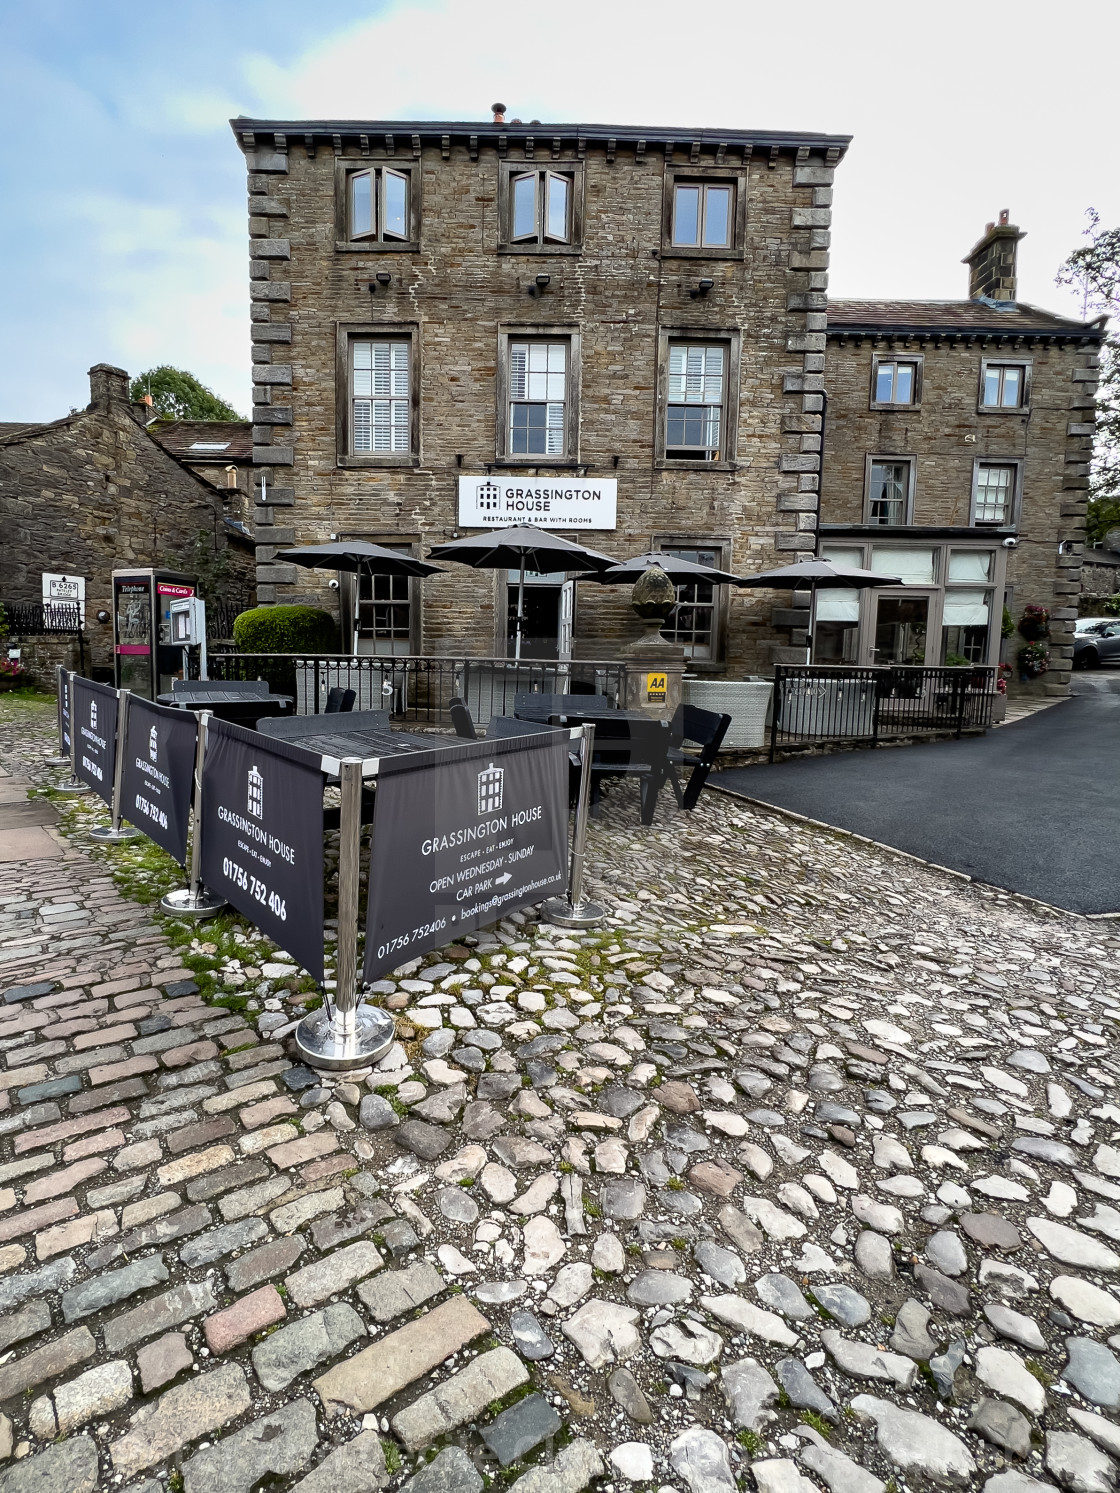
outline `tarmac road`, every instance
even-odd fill
[[[1120,913],[1120,668],[1074,675],[1074,698],[981,736],[896,748],[861,749],[777,764],[727,770],[711,775],[710,784],[852,831],[972,876],[978,880],[1082,914]]]

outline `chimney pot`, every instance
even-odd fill
[[[493,116],[493,123],[505,123],[505,112],[507,106],[503,103],[495,103],[491,105]]]

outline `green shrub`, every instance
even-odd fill
[[[320,608],[298,605],[259,606],[242,613],[235,619],[233,628],[234,640],[240,650],[246,653],[330,653],[339,650],[338,626],[331,614]]]

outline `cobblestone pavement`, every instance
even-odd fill
[[[0,866],[0,1493],[304,1490],[478,1493],[485,1480],[524,1493],[576,1493],[595,1480],[697,1493],[873,1493],[947,1485],[1019,1493],[1044,1485],[1108,1493],[1120,1460],[1120,1111],[1114,1033],[1120,943],[1115,926],[1037,912],[1011,899],[713,794],[689,817],[665,804],[648,830],[627,790],[610,797],[591,836],[592,888],[611,910],[605,928],[576,936],[520,916],[401,970],[378,987],[398,1018],[398,1043],[375,1072],[324,1078],[291,1061],[286,1042],[303,996],[290,961],[245,929],[208,1002],[164,926],[113,887],[113,850],[93,860],[75,839],[60,859]],[[24,714],[18,729],[0,714],[0,763],[42,782],[47,733]]]

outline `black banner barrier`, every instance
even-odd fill
[[[133,693],[129,699],[121,789],[120,814],[185,866],[198,724],[195,712],[158,706]]]
[[[287,742],[211,717],[208,728],[201,797],[201,879],[210,890],[221,895],[292,956],[320,983],[323,977],[323,777],[321,771],[307,765],[307,754]]]
[[[113,796],[118,698],[116,690],[80,676],[74,676],[74,719],[71,723],[71,731],[74,737],[73,770],[75,775],[86,784],[111,807]]]
[[[565,731],[482,742],[455,752],[444,751],[418,763],[416,756],[381,759],[374,812],[363,979],[370,982],[411,959],[520,908],[564,891],[567,878],[569,731]]]
[[[69,758],[71,750],[70,729],[70,671],[60,665],[58,672],[58,716],[60,747],[60,756]]]

